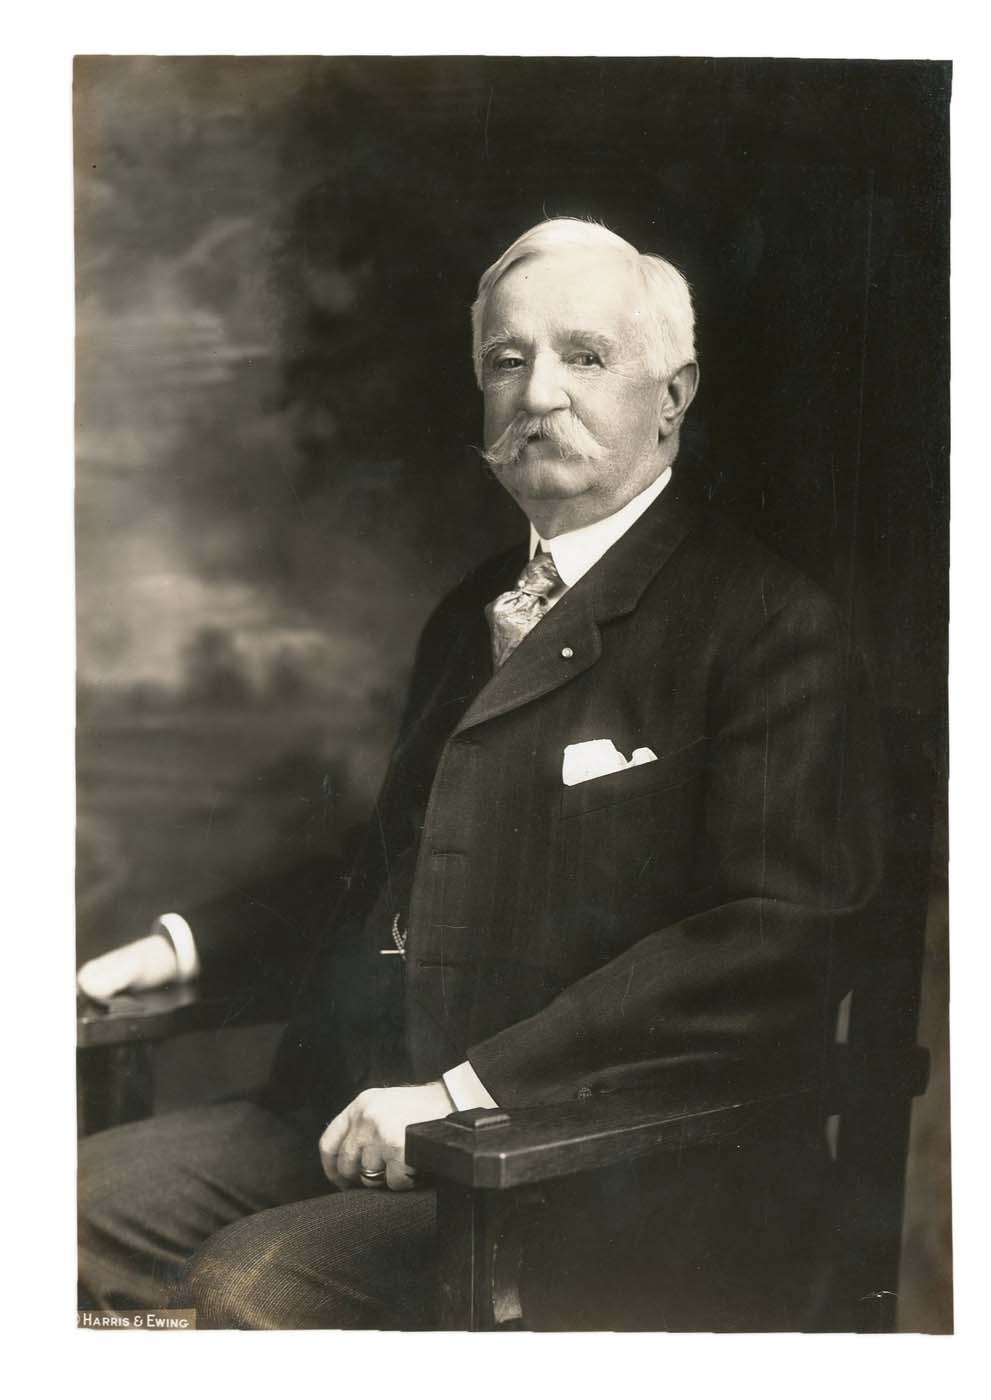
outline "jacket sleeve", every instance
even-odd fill
[[[311,955],[321,913],[331,921],[345,892],[349,863],[344,853],[317,858],[206,901],[183,912],[194,940],[203,976],[227,979],[232,968],[245,969],[245,982],[274,981],[293,989]],[[355,834],[349,832],[342,845],[346,847]]]
[[[845,990],[843,968],[872,907],[879,879],[882,815],[877,733],[864,673],[830,601],[800,580],[768,616],[760,606],[751,638],[721,674],[713,673],[709,705],[709,750],[700,856],[707,893],[697,913],[656,930],[562,992],[540,1012],[469,1048],[469,1061],[500,1106],[548,1103],[618,1089],[651,1086],[669,1090],[677,1108],[714,1096],[772,1092],[814,1083],[833,1032],[836,1003]]]

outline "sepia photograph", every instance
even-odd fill
[[[952,1334],[948,878],[950,60],[850,58],[78,55],[73,63],[75,382],[77,1325],[84,1330]]]

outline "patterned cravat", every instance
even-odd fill
[[[520,575],[515,588],[503,593],[486,606],[485,610],[491,632],[493,659],[496,670],[500,667],[548,609],[548,597],[563,583],[551,555],[541,551],[536,554]]]

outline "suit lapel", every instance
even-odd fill
[[[534,628],[475,698],[455,729],[455,734],[509,712],[562,686],[597,663],[602,655],[601,624],[634,611],[643,593],[691,529],[696,519],[696,510],[675,494],[673,483],[632,527]]]

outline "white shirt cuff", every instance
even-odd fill
[[[152,933],[161,933],[168,937],[175,951],[177,966],[177,979],[181,982],[187,982],[195,978],[200,970],[200,962],[192,931],[187,921],[178,913],[167,913],[160,916],[153,926]]]
[[[479,1079],[468,1060],[443,1074],[442,1079],[457,1111],[475,1108],[494,1108],[499,1107]]]

